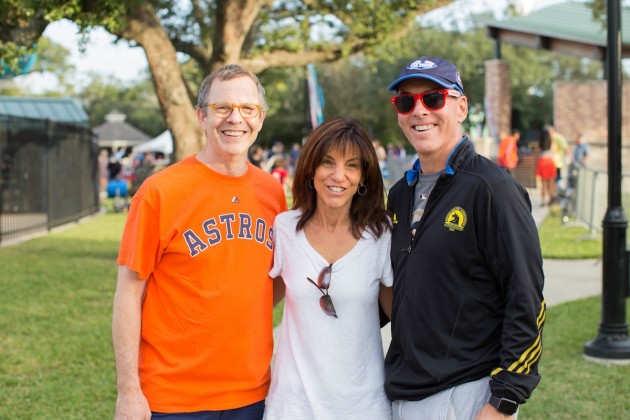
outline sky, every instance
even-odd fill
[[[76,73],[72,83],[79,88],[85,86],[90,82],[90,73],[97,73],[106,78],[112,77],[125,83],[130,83],[144,78],[148,73],[146,57],[142,48],[138,47],[131,47],[124,39],[114,43],[115,37],[100,28],[93,31],[90,36],[90,40],[85,52],[81,53],[78,48],[79,37],[76,25],[69,21],[63,20],[52,23],[46,28],[44,35],[56,43],[60,44],[70,51],[70,61],[76,68]],[[458,0],[440,11],[433,11],[429,14],[448,13],[450,18],[455,13],[464,16],[471,13],[477,13],[494,9],[496,18],[500,18],[500,13],[505,10],[511,0]],[[23,89],[31,93],[36,94],[55,89],[58,83],[54,75],[48,74],[33,73],[13,78],[14,82]],[[525,12],[541,8],[553,4],[568,1],[566,0],[512,0],[517,1]]]
[[[145,78],[148,73],[148,64],[144,50],[140,47],[131,47],[127,41],[123,40],[115,42],[117,38],[100,28],[96,28],[90,35],[90,40],[84,53],[79,51],[79,42],[78,27],[66,19],[49,24],[43,34],[54,42],[63,46],[70,51],[70,61],[76,69],[74,84],[82,87],[89,83],[91,73],[96,73],[106,77],[113,77],[124,82],[132,82]],[[58,83],[56,77],[49,73],[34,73],[14,78],[14,82],[22,88],[34,93],[41,93],[45,91],[55,89]]]

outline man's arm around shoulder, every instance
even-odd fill
[[[124,266],[119,266],[117,283],[113,306],[112,333],[116,364],[118,395],[115,416],[115,420],[130,419],[151,419],[151,414],[149,405],[141,389],[138,371],[139,348],[141,327],[141,308],[146,286],[146,282],[140,279],[137,273]]]

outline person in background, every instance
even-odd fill
[[[589,155],[589,145],[584,140],[583,134],[579,132],[575,134],[575,145],[573,150],[572,159],[573,164],[577,167],[580,168],[586,167],[586,163],[588,159]]]
[[[383,352],[379,321],[379,297],[386,313],[390,313],[392,274],[389,256],[391,223],[384,206],[384,188],[375,151],[367,133],[356,119],[345,117],[336,117],[325,122],[313,131],[304,145],[295,172],[293,187],[294,206],[292,210],[279,215],[274,223],[275,245],[274,264],[270,274],[279,284],[277,300],[286,292],[282,326],[265,416],[266,420],[334,420],[341,419],[386,420],[391,418],[391,408],[383,388]]]
[[[497,162],[498,165],[505,168],[510,174],[515,169],[518,163],[518,149],[517,144],[520,138],[520,132],[516,129],[514,129],[511,135],[504,135],[500,143],[498,151]]]
[[[128,193],[131,198],[138,190],[144,181],[150,176],[169,166],[169,162],[164,159],[164,155],[160,152],[147,152],[145,155],[141,165],[134,170],[134,179],[130,184]]]
[[[469,116],[468,120],[470,124],[471,139],[473,142],[484,138],[484,130],[486,118],[484,107],[481,103],[476,103],[470,107]]]
[[[301,151],[301,144],[296,142],[294,144],[293,142],[291,149],[289,153],[289,170],[292,176],[293,174],[298,161]]]
[[[275,159],[271,175],[278,180],[283,187],[286,197],[290,199],[291,191],[291,175],[287,166],[287,162],[285,158],[280,157]]]
[[[281,185],[273,177],[247,162],[247,152],[261,130],[266,113],[264,90],[254,73],[238,65],[227,65],[210,74],[200,86],[196,114],[207,141],[203,150],[176,163],[146,179],[133,198],[123,233],[118,259],[119,269],[113,308],[113,335],[118,391],[115,418],[260,420],[270,381],[270,362],[273,349],[272,327],[273,281],[268,275],[273,259],[272,225],[276,215],[287,208]]]
[[[379,165],[384,183],[385,188],[388,189],[389,187],[389,169],[387,159],[388,155],[386,150],[382,143],[378,138],[373,141],[373,146],[376,152],[378,159]]]
[[[249,154],[249,161],[257,167],[262,169],[263,164],[264,154],[264,150],[261,146],[257,145],[253,145],[250,149]]]
[[[114,156],[110,156],[110,158],[108,164],[108,178],[110,181],[114,179],[118,179],[121,176],[122,172],[122,164],[117,160],[116,160]]]
[[[566,196],[570,197],[574,200],[571,202],[564,201],[564,205],[569,204],[573,206],[570,210],[574,212],[576,203],[578,182],[581,167],[582,168],[586,168],[590,150],[588,143],[585,142],[583,134],[579,132],[574,135],[575,145],[572,152],[572,159],[567,172]]]
[[[268,159],[274,156],[280,157],[284,157],[284,144],[280,141],[275,141],[272,146],[270,150],[268,152]]]
[[[439,57],[421,57],[405,66],[388,88],[397,93],[391,98],[401,130],[420,158],[389,191],[388,207],[393,213],[391,256],[394,274],[391,327],[392,339],[385,361],[386,373],[385,388],[392,405],[393,419],[470,419],[513,418],[520,404],[525,403],[539,382],[538,362],[542,351],[542,330],[545,317],[542,260],[537,228],[531,214],[531,204],[527,191],[495,163],[476,153],[471,142],[463,133],[462,124],[467,117],[468,105],[459,71],[451,62]]]
[[[101,149],[97,158],[99,178],[99,189],[100,193],[99,197],[102,199],[106,197],[106,192],[109,180],[109,153],[107,149]]]
[[[283,186],[288,179],[289,173],[287,167],[287,163],[285,159],[280,157],[275,159],[272,171],[271,170],[271,175],[279,181]]]
[[[555,128],[551,125],[546,125],[543,131],[546,131],[550,137],[552,142],[551,151],[553,152],[554,160],[556,166],[557,172],[556,180],[557,184],[560,184],[562,180],[566,161],[569,156],[569,147],[568,142],[564,136],[555,130]]]
[[[543,132],[540,144],[541,153],[536,163],[536,176],[539,177],[541,184],[541,206],[549,206],[555,203],[557,199],[557,185],[556,180],[557,174],[557,170],[554,158],[553,145],[551,138],[547,132]]]

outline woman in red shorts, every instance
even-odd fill
[[[547,132],[544,132],[540,144],[542,153],[538,159],[536,166],[536,176],[540,178],[541,182],[541,195],[542,201],[541,206],[550,205],[555,202],[557,193],[556,190],[556,181],[557,171],[553,156],[553,144]]]

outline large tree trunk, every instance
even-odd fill
[[[211,70],[215,70],[224,64],[239,63],[241,59],[241,54],[244,41],[262,6],[271,4],[274,0],[217,0],[216,5],[215,34],[213,41],[213,54],[211,60]]]
[[[158,19],[154,7],[149,3],[144,3],[129,10],[127,25],[119,35],[125,38],[137,42],[145,51],[154,83],[158,99],[167,125],[173,136],[175,160],[180,160],[200,150],[205,144],[205,137],[198,123],[195,112],[195,106],[191,103],[176,55],[175,49],[172,42],[164,31]]]

